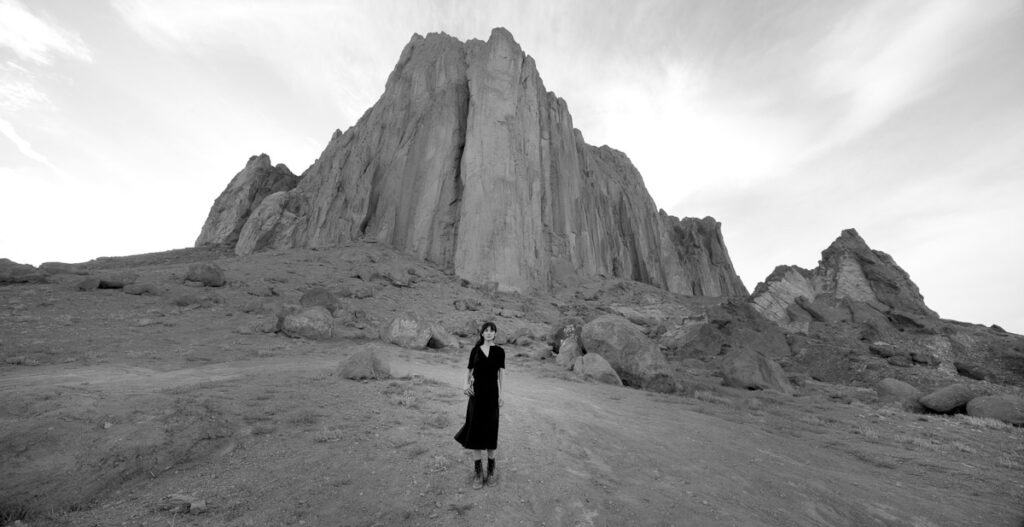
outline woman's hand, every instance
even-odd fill
[[[471,397],[474,395],[474,391],[472,386],[470,386],[466,388],[465,387],[464,394]]]
[[[501,407],[503,406],[503,397],[499,395],[498,400],[498,406]]]

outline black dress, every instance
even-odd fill
[[[468,368],[473,370],[473,395],[468,400],[465,424],[454,437],[465,448],[475,450],[495,450],[497,445],[499,417],[498,390],[497,378],[499,369],[505,368],[505,352],[501,347],[491,344],[488,355],[484,355],[478,346],[474,346],[469,357]]]

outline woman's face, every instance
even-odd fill
[[[482,336],[485,342],[489,342],[493,341],[496,335],[496,330],[490,327],[486,327],[482,332]]]

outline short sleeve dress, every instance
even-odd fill
[[[497,379],[499,370],[505,368],[505,351],[500,347],[492,344],[486,356],[477,345],[471,350],[468,364],[468,368],[473,370],[473,385],[474,395],[470,397],[467,405],[466,422],[454,437],[464,448],[475,450],[494,450],[497,446],[497,442],[499,418],[498,389]]]

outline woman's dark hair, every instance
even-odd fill
[[[496,332],[497,330],[495,323],[491,322],[485,322],[481,327],[479,331],[479,336],[477,341],[474,347],[479,347],[484,341],[482,335],[485,330],[489,328]]]

